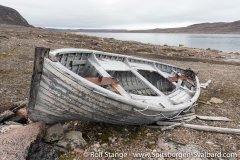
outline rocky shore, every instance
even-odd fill
[[[5,147],[0,152],[0,159],[85,159],[85,157],[91,158],[91,153],[120,153],[127,153],[132,155],[127,159],[135,159],[131,153],[162,152],[188,152],[235,153],[240,157],[240,136],[236,135],[205,132],[197,131],[180,127],[169,131],[162,131],[158,129],[153,129],[146,126],[118,126],[103,124],[90,123],[75,121],[49,126],[39,122],[31,122],[24,113],[27,103],[32,72],[34,52],[35,46],[41,46],[48,47],[52,49],[69,47],[84,48],[106,51],[115,53],[147,58],[199,71],[198,76],[202,83],[212,79],[212,82],[208,88],[202,90],[199,103],[195,110],[198,115],[225,116],[233,120],[233,122],[212,122],[197,120],[191,122],[195,124],[212,125],[221,127],[240,128],[240,90],[239,86],[240,82],[240,53],[226,53],[216,50],[210,50],[188,48],[183,46],[177,47],[162,45],[156,45],[146,44],[130,41],[122,41],[109,38],[100,38],[68,33],[51,32],[40,28],[21,27],[17,26],[0,25],[0,114],[9,111],[13,112],[11,116],[0,119],[0,144]],[[216,97],[222,100],[222,103],[207,103],[212,97]],[[19,103],[15,102],[23,102],[21,108]],[[16,155],[15,153],[22,149],[23,150]]]

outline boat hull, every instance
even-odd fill
[[[165,119],[179,114],[186,109],[192,106],[193,102],[188,107],[176,109],[171,111],[159,111],[148,109],[149,105],[138,107],[138,102],[133,103],[123,98],[106,93],[101,92],[99,86],[93,87],[84,81],[87,81],[63,66],[59,62],[55,62],[44,56],[38,57],[37,52],[43,52],[43,50],[39,51],[36,51],[35,56],[34,73],[32,78],[32,82],[29,101],[28,110],[29,118],[34,121],[43,121],[49,124],[74,120],[101,122],[113,124],[126,125],[137,125],[150,124],[162,119]]]

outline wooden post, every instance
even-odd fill
[[[43,69],[44,58],[49,56],[49,52],[50,50],[49,48],[37,47],[35,49],[35,57],[34,61],[33,72],[32,76],[30,92],[29,99],[28,107],[27,108],[28,112],[30,112],[34,109],[36,101],[38,90],[40,82]]]

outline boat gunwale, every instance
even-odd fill
[[[141,58],[132,56],[119,54],[113,53],[102,51],[92,50],[88,49],[74,48],[64,48],[60,49],[50,50],[49,55],[55,56],[59,55],[59,53],[63,54],[76,53],[87,53],[92,54],[90,53],[99,54],[110,56],[115,56],[123,58],[129,58],[137,60],[145,61],[146,62],[157,63],[163,65],[169,66],[170,67],[177,68],[182,70],[186,70],[183,68],[172,65],[164,63],[157,61]]]

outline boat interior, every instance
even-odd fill
[[[125,57],[120,55],[110,54],[106,54],[99,52],[87,52],[63,53],[59,52],[56,56],[61,64],[63,65],[73,72],[86,79],[98,85],[111,91],[126,97],[134,99],[152,103],[156,103],[161,102],[163,98],[167,100],[166,104],[167,103],[178,104],[183,103],[191,99],[196,91],[195,73],[189,69],[190,70],[185,70],[172,66],[160,63],[137,58],[129,57]]]

